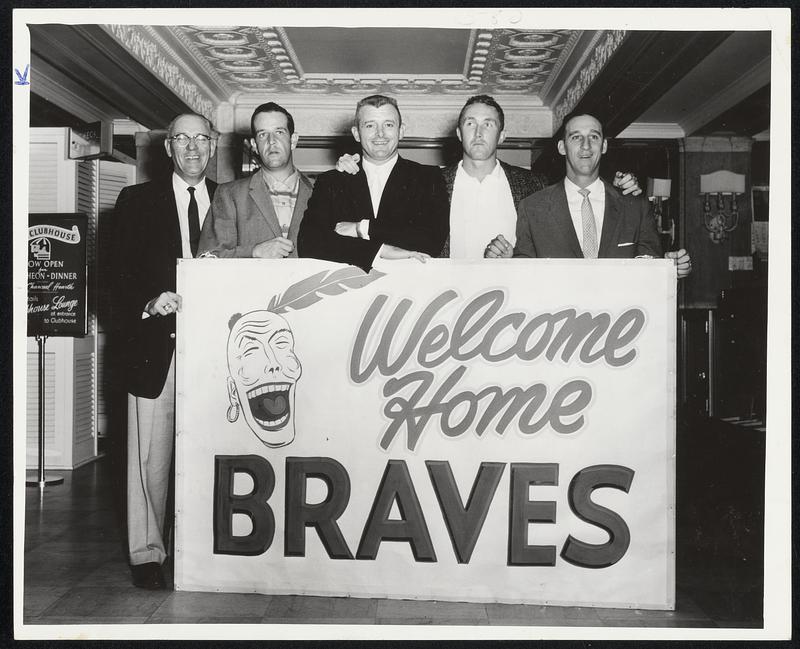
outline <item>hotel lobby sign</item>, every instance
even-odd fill
[[[368,275],[352,267],[314,260],[199,260],[180,261],[177,287],[183,298],[177,336],[176,589],[190,590],[668,609],[674,608],[675,270],[665,260],[501,260],[477,263],[442,260],[394,262]]]
[[[87,217],[82,214],[31,214],[29,218],[28,239],[28,284],[27,327],[29,336],[85,336],[87,328],[87,270],[86,247]]]

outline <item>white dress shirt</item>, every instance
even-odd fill
[[[369,188],[371,200],[373,208],[373,214],[377,217],[382,194],[389,177],[398,159],[398,154],[395,154],[392,159],[380,165],[375,164],[365,159],[363,161],[362,166],[366,176]]]
[[[482,259],[486,245],[501,233],[512,246],[516,243],[516,230],[517,212],[509,184],[501,165],[497,161],[492,172],[481,180],[471,176],[463,169],[463,163],[459,162],[454,182],[450,212],[450,259]]]
[[[564,183],[567,200],[571,218],[578,240],[583,248],[582,206],[584,197],[579,193],[580,187],[565,177]],[[605,187],[603,181],[599,178],[585,188],[590,190],[588,197],[595,219],[598,246],[601,239],[604,218],[605,198]]]
[[[190,196],[187,188],[191,186],[177,174],[173,172],[172,184],[175,197],[181,234],[182,258],[192,258],[189,234],[188,211]],[[210,205],[210,199],[204,177],[195,187],[194,193],[198,208],[199,225],[201,230]]]
[[[390,160],[381,165],[377,165],[363,158],[362,167],[365,173],[368,184],[373,211],[373,215],[377,218],[381,197],[389,176],[397,162],[399,154],[395,154]],[[357,229],[360,237],[369,240],[369,219],[363,219],[357,225]],[[380,256],[383,247],[382,245],[373,261],[373,267]]]

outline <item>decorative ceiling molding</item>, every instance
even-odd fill
[[[174,54],[153,38],[143,26],[111,24],[102,26],[122,46],[156,76],[194,111],[210,119],[217,101],[204,93],[195,81],[187,77],[186,72],[175,61]]]
[[[144,26],[144,31],[163,47],[164,53],[170,55],[174,61],[179,63],[187,76],[195,80],[205,94],[220,101],[230,96],[231,88],[215,73],[215,69],[197,52],[192,43],[187,39],[177,39],[168,26]]]
[[[556,131],[566,115],[573,109],[625,38],[627,31],[623,30],[613,30],[604,33],[599,41],[592,50],[588,60],[580,69],[571,85],[566,90],[563,97],[553,109],[553,127]]]
[[[576,49],[583,36],[584,32],[578,31],[570,31],[561,55],[554,66],[551,73],[544,84],[540,93],[541,98],[549,97],[555,92],[557,93],[553,100],[557,100],[563,91],[561,87],[557,88],[557,80],[561,79],[563,74],[568,73],[568,79],[571,79],[574,75],[572,70],[566,70],[568,62],[576,55],[580,56],[582,61],[589,53],[576,52]],[[603,34],[599,32],[594,35],[593,43],[597,41]]]
[[[282,27],[226,26],[219,27],[176,25],[162,29],[200,64],[213,84],[225,89],[228,95],[219,99],[231,101],[237,93],[266,95],[289,92],[293,94],[315,96],[330,94],[366,95],[376,93],[410,96],[493,94],[499,97],[525,95],[541,105],[541,90],[552,85],[552,74],[561,70],[575,43],[575,32],[568,30],[541,31],[504,29],[484,30],[465,30],[469,35],[462,69],[436,74],[415,72],[413,60],[408,63],[409,72],[310,72],[304,67],[303,54],[296,51],[287,29]],[[146,48],[157,52],[168,48],[168,44],[156,43],[151,33]],[[142,40],[145,29],[125,27],[126,33],[137,33],[136,40]],[[391,38],[400,39],[403,31],[382,28]],[[331,70],[336,69],[336,59],[345,53],[333,51],[331,55]],[[150,54],[147,61],[139,54],[147,66],[164,58]],[[126,44],[134,39],[125,36]]]
[[[696,67],[716,48],[730,36],[730,32],[718,31],[693,32],[685,31],[629,31],[615,51],[613,57],[599,72],[573,110],[586,111],[602,119],[606,136],[613,137],[642,116],[649,108],[655,104],[680,80]],[[642,119],[642,121],[680,122],[680,118],[671,119],[666,115],[659,119]],[[690,99],[691,104],[698,101],[703,93]],[[713,85],[709,89],[713,95]]]
[[[468,74],[469,81],[482,84],[490,94],[503,95],[513,94],[534,95],[541,99],[542,92],[553,75],[560,68],[559,64],[571,51],[565,47],[569,42],[574,32],[567,30],[539,31],[507,30],[482,31],[477,34]]]
[[[151,72],[134,56],[101,26],[89,24],[71,25],[62,24],[42,25],[30,24],[29,28],[31,39],[31,57],[37,57],[58,74],[57,78],[65,80],[62,86],[73,94],[77,103],[84,102],[97,103],[100,111],[110,112],[103,107],[111,107],[110,117],[128,117],[150,127],[167,123],[178,113],[189,110],[188,105],[176,95],[165,88],[164,83]]]
[[[222,133],[246,133],[253,108],[266,101],[276,101],[298,116],[300,134],[316,137],[347,135],[355,102],[366,94],[385,93],[397,97],[411,137],[452,137],[458,112],[468,97],[480,93],[493,94],[505,111],[508,138],[548,139],[568,111],[579,109],[602,115],[608,136],[672,138],[704,133],[701,126],[717,119],[708,135],[730,131],[750,135],[766,129],[769,121],[770,42],[757,32],[686,31],[518,29],[510,22],[480,23],[460,21],[455,27],[392,27],[145,25],[30,24],[33,91],[44,99],[68,107],[77,118],[87,120],[127,117],[147,127],[163,126],[179,112],[193,110],[210,118]],[[734,72],[730,52],[746,52]]]

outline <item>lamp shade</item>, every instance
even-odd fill
[[[652,178],[648,178],[647,185],[647,196],[651,201],[654,198],[659,197],[665,200],[670,197],[671,189],[671,179]]]
[[[745,190],[745,175],[735,173],[725,170],[721,170],[708,174],[704,174],[700,176],[700,194],[742,194]]]

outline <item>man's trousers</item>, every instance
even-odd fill
[[[175,359],[173,354],[165,384],[160,395],[153,400],[128,394],[128,411],[127,508],[129,556],[132,565],[154,562],[162,564],[167,556],[164,539],[165,513],[170,481],[175,432]]]

